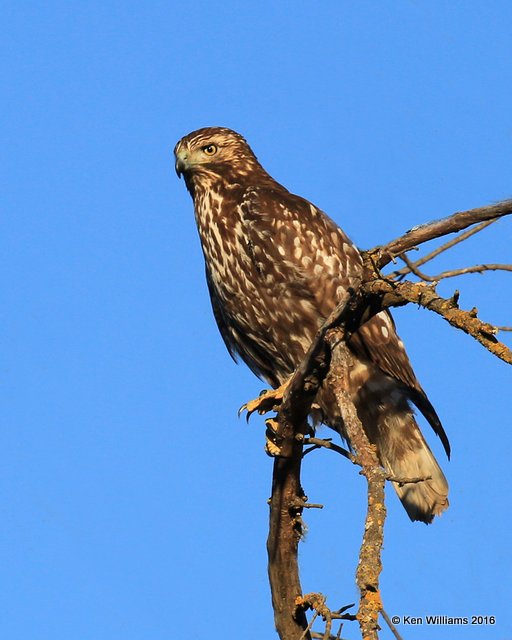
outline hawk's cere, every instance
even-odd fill
[[[289,192],[265,171],[243,137],[229,128],[201,128],[182,138],[175,147],[177,174],[183,176],[194,203],[195,214],[206,265],[206,276],[215,318],[228,350],[233,357],[240,356],[254,372],[275,387],[284,383],[301,361],[318,328],[335,306],[344,291],[360,282],[363,265],[359,251],[340,228],[324,213],[308,201]],[[376,445],[381,463],[394,477],[409,478],[426,477],[430,480],[394,487],[411,519],[429,522],[448,507],[448,487],[446,479],[414,419],[411,402],[419,408],[441,439],[449,455],[448,440],[436,413],[417,380],[389,312],[381,312],[359,328],[349,341],[354,363],[350,373],[349,391],[370,441]],[[345,435],[340,412],[326,388],[322,388],[317,398],[324,422]]]

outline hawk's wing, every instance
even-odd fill
[[[270,286],[274,286],[275,296],[291,294],[304,305],[298,314],[302,322],[306,321],[307,336],[316,333],[319,319],[327,317],[344,291],[359,284],[361,276],[361,260],[359,252],[346,235],[327,215],[302,197],[292,194],[279,185],[275,188],[251,188],[246,191],[241,206],[245,235],[249,240],[248,250],[260,276]]]
[[[211,277],[208,267],[206,266],[205,272],[208,289],[213,312],[220,334],[231,357],[236,363],[236,347],[233,336],[231,324],[225,314],[216,289]]]
[[[241,207],[245,234],[248,239],[247,249],[260,277],[267,280],[282,305],[286,305],[286,296],[296,297],[302,302],[298,321],[306,325],[305,335],[314,335],[321,319],[329,315],[344,291],[359,284],[362,271],[360,253],[340,228],[323,212],[306,200],[289,192],[279,185],[275,188],[250,188],[245,192]],[[351,338],[349,344],[355,353],[364,359],[369,360],[400,384],[404,391],[421,411],[441,440],[448,455],[450,450],[447,436],[435,411],[417,380],[402,342],[397,336],[391,315],[386,311],[370,318]]]
[[[350,346],[357,354],[366,356],[384,372],[399,382],[410,399],[420,410],[431,426],[435,433],[439,436],[448,457],[450,457],[450,445],[446,434],[437,413],[427,397],[415,375],[403,344],[396,332],[395,324],[390,313],[386,310],[372,317],[354,333],[349,342]]]
[[[206,266],[206,277],[213,313],[220,333],[227,349],[235,363],[240,356],[244,361],[254,372],[258,376],[266,380],[274,387],[279,387],[279,382],[273,372],[272,364],[269,360],[264,350],[259,346],[257,342],[249,338],[243,328],[239,326],[235,319],[227,315],[224,311],[224,306],[220,300],[214,283]],[[242,344],[245,346],[243,350],[238,347]]]

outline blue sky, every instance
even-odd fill
[[[226,125],[243,133],[266,168],[284,185],[320,205],[364,248],[385,242],[417,223],[512,196],[512,9],[509,2],[269,2],[49,2],[4,2],[2,6],[1,68],[2,202],[1,208],[2,350],[0,357],[0,636],[12,640],[157,640],[171,638],[274,638],[266,572],[265,537],[272,461],[263,454],[263,422],[256,417],[249,426],[235,416],[239,406],[264,388],[261,382],[229,359],[212,319],[190,198],[175,175],[171,155],[175,141],[191,130],[208,125]],[[396,320],[418,375],[443,421],[452,443],[453,459],[443,463],[451,485],[451,509],[431,527],[411,523],[390,491],[381,587],[389,615],[496,615],[496,626],[463,628],[399,627],[406,639],[510,638],[510,370],[472,341],[427,312],[411,308],[395,311]],[[306,514],[309,532],[301,550],[303,588],[326,593],[333,608],[355,600],[354,572],[364,516],[364,483],[352,466],[326,451],[307,457],[303,482],[310,499],[326,507]],[[443,284],[446,295],[460,288],[462,307],[478,306],[482,319],[511,325],[510,276],[489,274]],[[510,263],[511,221],[504,220],[435,263],[435,270],[486,261]],[[356,629],[345,628],[344,636],[357,638]],[[440,444],[427,434],[441,460]]]

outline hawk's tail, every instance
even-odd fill
[[[382,384],[371,387],[359,384],[354,396],[354,400],[358,415],[370,442],[375,445],[380,462],[391,477],[397,479],[391,482],[411,520],[431,523],[434,517],[440,514],[448,508],[448,484],[444,474],[424,438],[416,421],[407,396],[397,385],[382,376]],[[322,420],[340,433],[349,443],[335,395],[330,386],[325,386],[317,398],[322,412]]]
[[[377,446],[379,456],[382,464],[392,477],[398,479],[392,483],[410,519],[431,523],[434,517],[448,508],[448,484],[444,474],[424,438],[409,408],[379,414],[379,427],[371,438]],[[404,482],[411,479],[415,482]]]

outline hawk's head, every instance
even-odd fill
[[[254,172],[264,172],[256,157],[243,137],[236,132],[227,128],[215,127],[209,127],[194,131],[182,138],[177,144],[174,150],[176,161],[175,167],[179,177],[184,176],[189,190],[198,184],[215,182],[220,180],[230,184],[241,184]]]

